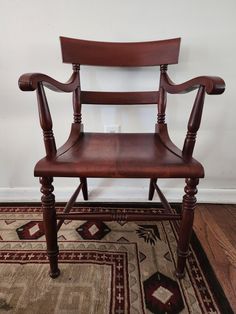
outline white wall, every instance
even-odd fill
[[[178,37],[182,37],[179,65],[169,66],[169,73],[175,82],[181,82],[197,75],[218,75],[225,79],[227,87],[225,93],[220,96],[207,96],[202,124],[194,156],[205,165],[206,177],[199,186],[199,200],[213,202],[236,202],[236,182],[235,151],[236,125],[235,121],[236,109],[235,103],[236,95],[235,57],[236,43],[236,24],[235,20],[236,2],[232,0],[223,1],[209,0],[188,1],[128,0],[124,1],[106,0],[50,0],[33,1],[29,0],[0,0],[0,36],[1,40],[0,59],[0,157],[0,201],[40,200],[38,179],[33,177],[33,168],[35,163],[44,153],[41,131],[39,127],[35,93],[23,93],[18,89],[17,82],[20,75],[26,72],[39,72],[46,73],[62,81],[66,81],[71,73],[71,67],[61,62],[59,35],[78,38],[105,41],[143,41]],[[87,131],[103,131],[104,124],[120,124],[122,132],[133,132],[137,130],[144,132],[153,131],[156,114],[155,106],[119,108],[83,106],[83,122]],[[82,72],[82,85],[84,89],[119,90],[127,90],[152,89],[158,86],[159,68],[133,69],[126,70],[99,68],[84,68]],[[89,180],[91,197],[120,197],[129,195],[130,199],[145,199],[148,185],[148,180]],[[184,129],[195,93],[177,96],[170,95],[167,112],[170,131],[173,140],[181,146],[185,135]],[[49,92],[49,98],[54,119],[54,129],[58,145],[63,143],[69,133],[69,123],[72,119],[71,96]],[[164,180],[161,184],[171,199],[180,200],[183,183],[177,180],[173,182]],[[59,193],[59,199],[63,199],[66,192],[77,182],[65,179],[56,181]],[[105,194],[101,193],[103,185],[110,187]]]

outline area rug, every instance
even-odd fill
[[[205,274],[204,267],[200,262],[199,253],[199,248],[192,244],[190,250],[185,278],[178,281],[174,275],[176,263],[176,255],[177,225],[169,222],[111,222],[65,221],[60,230],[58,236],[60,251],[59,257],[61,274],[58,278],[53,280],[49,277],[41,210],[39,206],[20,206],[8,207],[0,207],[0,313],[44,314],[51,313],[107,314],[169,313],[228,313],[222,311],[223,299],[219,300],[216,293],[211,289],[212,283]],[[148,210],[159,211],[156,204],[149,205],[135,204],[126,204],[118,205],[110,204],[111,207],[118,206],[133,207],[137,210]],[[93,203],[83,203],[77,205],[79,210],[86,211],[101,205]],[[63,207],[57,207],[58,212],[62,211]]]

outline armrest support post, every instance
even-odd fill
[[[53,134],[52,125],[53,127],[50,111],[48,105],[47,100],[43,86],[41,82],[37,84],[39,85],[37,89],[36,88],[38,105],[40,124],[43,131],[44,141],[45,148],[47,157],[49,158],[55,156],[57,150],[56,147],[55,139]]]
[[[196,138],[197,132],[200,126],[203,108],[205,96],[205,88],[204,86],[200,86],[197,93],[192,110],[190,116],[188,123],[188,129],[183,148],[182,153],[183,151],[183,157],[186,159],[190,159],[192,156],[196,140]]]

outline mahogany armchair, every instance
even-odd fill
[[[191,234],[196,203],[197,186],[199,179],[204,177],[204,170],[202,165],[192,157],[197,133],[200,125],[205,94],[220,94],[224,92],[225,86],[224,81],[218,77],[199,76],[182,84],[173,84],[167,73],[167,65],[178,63],[178,59],[180,44],[180,38],[149,42],[131,43],[111,43],[90,41],[60,37],[63,62],[73,64],[73,72],[71,78],[65,83],[61,83],[46,75],[38,73],[31,73],[22,75],[19,80],[19,86],[22,91],[36,91],[37,95],[40,122],[43,132],[46,156],[37,163],[34,172],[35,176],[40,178],[42,197],[42,206],[47,246],[47,252],[50,264],[50,276],[55,279],[60,273],[58,266],[58,255],[57,232],[65,219],[94,220],[98,219],[107,221],[118,220],[181,220],[177,253],[177,264],[176,275],[179,279],[183,277]],[[146,214],[133,212],[128,210],[120,211],[80,213],[70,212],[81,189],[85,200],[88,200],[87,183],[87,177],[126,178],[150,178],[149,195],[151,201],[156,189],[165,210],[160,214]],[[137,104],[144,105],[157,104],[157,121],[154,133],[88,133],[83,131],[81,120],[81,104],[107,104],[114,105],[118,104],[127,105]],[[80,65],[124,67],[160,66],[159,91],[127,92],[108,92],[86,91],[81,90],[79,73]],[[167,93],[186,93],[196,89],[197,93],[189,119],[185,141],[182,149],[177,148],[169,137],[165,117]],[[73,93],[74,120],[71,127],[71,132],[65,144],[57,149],[52,129],[52,121],[45,93],[44,87],[59,92]],[[184,178],[186,182],[181,214],[174,213],[157,184],[158,178]],[[56,213],[52,182],[54,177],[80,177],[80,184],[65,207],[64,213]]]

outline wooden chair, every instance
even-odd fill
[[[58,255],[57,232],[65,219],[96,220],[110,221],[115,220],[170,220],[181,219],[177,253],[178,259],[177,263],[176,276],[181,279],[184,275],[184,271],[193,222],[196,203],[197,186],[199,179],[204,177],[204,170],[202,165],[192,157],[197,133],[201,120],[205,94],[220,94],[224,92],[225,86],[224,81],[218,77],[200,76],[180,84],[173,84],[167,73],[167,65],[178,63],[178,59],[180,44],[180,38],[149,42],[127,43],[114,43],[90,41],[60,37],[63,62],[73,64],[73,72],[71,78],[65,83],[61,83],[46,75],[38,73],[30,73],[22,75],[19,80],[19,86],[22,91],[32,91],[36,90],[41,128],[43,132],[46,156],[37,163],[35,169],[35,176],[40,178],[42,197],[42,205],[48,256],[50,264],[50,276],[55,279],[60,273],[58,266]],[[84,199],[88,200],[87,183],[87,177],[126,178],[150,178],[149,200],[151,200],[156,189],[165,210],[161,214],[153,213],[137,213],[131,210],[105,212],[101,211],[86,213],[70,212],[81,189]],[[154,133],[88,133],[83,131],[81,120],[81,104],[118,104],[127,105],[138,104],[142,105],[157,104],[157,121]],[[109,92],[87,91],[81,90],[79,77],[80,65],[123,67],[160,66],[159,91],[127,92]],[[197,93],[189,119],[185,141],[182,150],[176,147],[169,137],[165,120],[165,115],[167,94],[186,93],[197,89]],[[59,92],[73,93],[73,101],[74,119],[69,137],[65,144],[57,150],[52,129],[52,121],[45,93],[44,87]],[[156,183],[158,178],[185,178],[186,183],[181,214],[175,214]],[[64,209],[64,213],[56,213],[52,182],[54,177],[79,177],[81,182]]]

